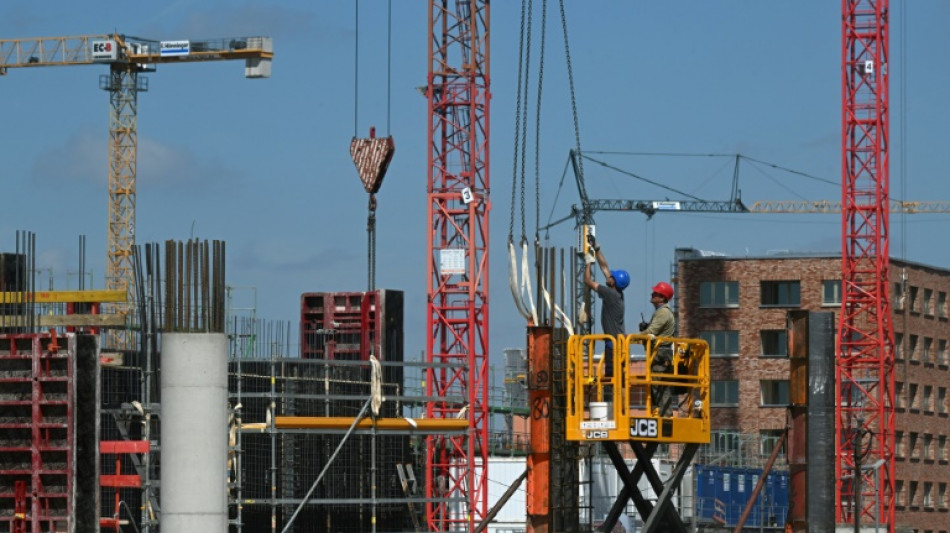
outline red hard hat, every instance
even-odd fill
[[[667,300],[671,300],[674,294],[674,290],[672,286],[665,282],[659,282],[652,288],[652,292],[662,295]]]

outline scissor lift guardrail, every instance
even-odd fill
[[[649,335],[637,334],[615,337],[601,334],[571,335],[568,346],[568,388],[567,439],[574,441],[626,441],[631,439],[666,443],[708,443],[710,439],[709,381],[709,348],[705,340],[659,337],[652,340]],[[671,416],[662,417],[651,392],[660,387],[673,387],[680,401],[674,403],[684,405],[686,409],[674,409]],[[673,354],[671,371],[662,373],[651,370],[658,348],[665,344],[671,345]],[[606,367],[604,355],[608,342],[613,344],[613,353],[625,355],[613,357],[611,374]]]

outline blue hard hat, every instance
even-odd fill
[[[611,275],[615,280],[616,288],[621,291],[627,288],[630,282],[630,277],[628,272],[624,270],[612,270]]]

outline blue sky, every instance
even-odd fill
[[[387,1],[360,1],[358,75],[353,1],[179,1],[160,3],[3,2],[0,6],[0,39],[118,32],[158,40],[264,35],[274,38],[275,56],[271,79],[246,81],[239,61],[160,66],[138,104],[139,157],[136,236],[139,243],[196,238],[226,240],[228,279],[245,303],[256,302],[259,318],[296,321],[301,292],[365,290],[367,197],[347,152],[351,137],[368,135],[369,126],[394,136],[397,151],[377,200],[377,286],[406,291],[406,355],[415,358],[425,347],[427,102],[417,89],[426,85],[427,1],[393,1],[391,81],[387,81]],[[739,174],[743,200],[840,200],[841,56],[840,3],[826,0],[774,1],[565,1],[582,149],[586,152],[741,154],[819,178],[814,179],[744,162]],[[4,108],[0,154],[3,184],[0,249],[13,251],[16,229],[35,231],[41,280],[52,270],[58,289],[76,286],[77,236],[86,234],[87,262],[96,287],[104,287],[107,201],[108,95],[97,87],[106,66],[13,69],[0,80]],[[891,194],[910,200],[950,200],[950,150],[945,149],[950,71],[942,67],[950,44],[950,4],[937,0],[891,1]],[[669,214],[648,219],[640,214],[597,214],[598,233],[612,267],[631,271],[627,319],[633,325],[650,310],[647,287],[668,276],[674,248],[689,246],[737,255],[761,255],[775,250],[840,252],[840,216]],[[491,343],[492,361],[501,366],[503,348],[523,345],[524,329],[508,293],[506,245],[510,218],[520,1],[495,1],[491,21]],[[542,224],[565,215],[577,200],[572,174],[560,183],[574,135],[558,4],[551,1],[542,99],[539,182]],[[594,156],[631,172],[707,200],[728,199],[732,175],[731,157]],[[893,216],[891,223],[891,255],[950,269],[950,251],[933,237],[950,227],[950,215]],[[587,162],[584,173],[591,198],[680,199],[673,193]],[[546,244],[567,247],[577,241],[571,223],[552,229]],[[528,147],[529,179],[533,178],[534,140]],[[528,213],[529,237],[534,234],[534,211]]]

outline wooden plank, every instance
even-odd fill
[[[101,314],[97,315],[85,314],[73,314],[71,315],[36,315],[31,325],[27,317],[17,316],[0,316],[0,327],[21,327],[34,326],[39,328],[72,326],[81,327],[126,327],[126,316],[117,314]]]
[[[37,303],[93,303],[122,302],[126,301],[126,292],[122,290],[81,290],[68,291],[40,291],[32,293],[14,292],[0,292],[0,304],[7,303],[23,303],[31,301]]]

